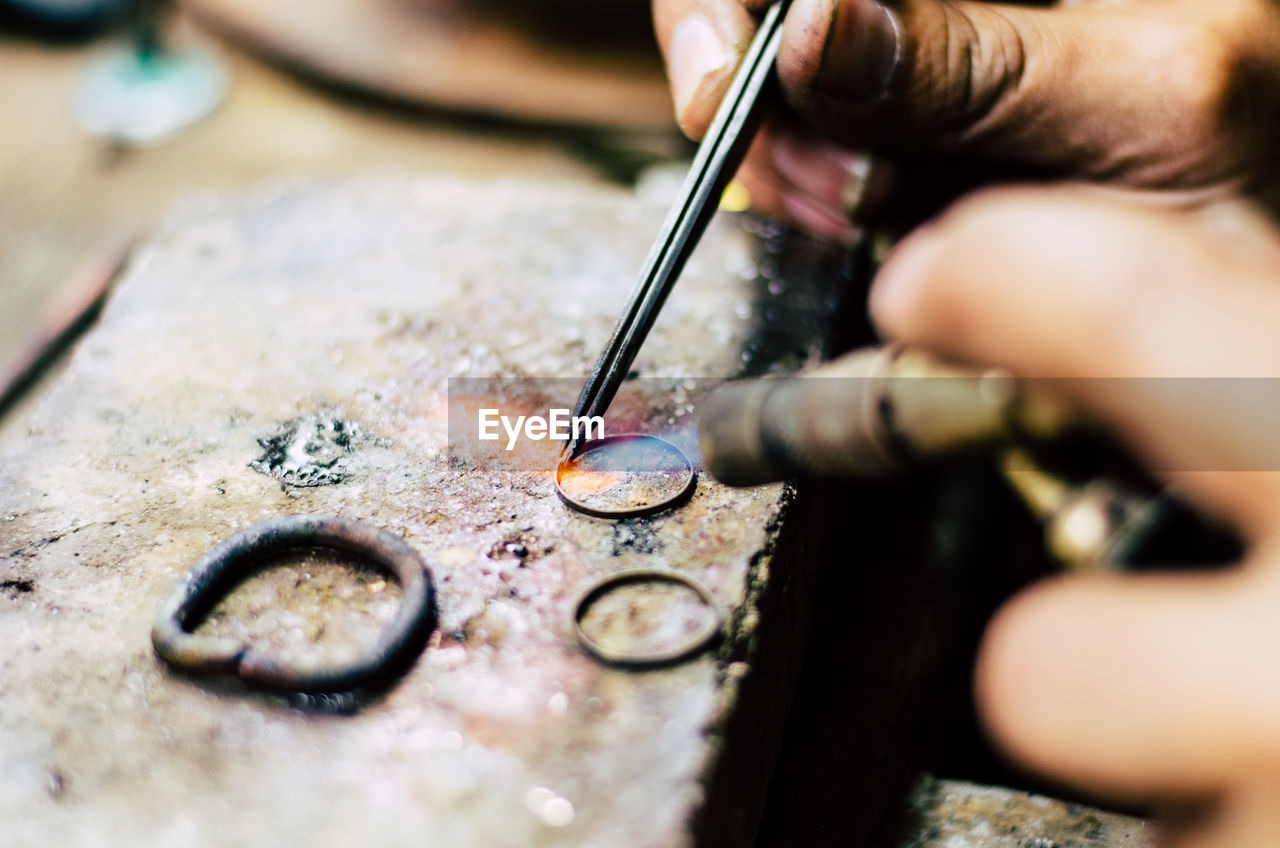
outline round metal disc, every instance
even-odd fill
[[[575,607],[574,622],[579,644],[592,656],[607,664],[625,668],[650,668],[670,665],[691,658],[706,649],[719,634],[723,626],[723,618],[708,589],[696,580],[679,573],[665,569],[635,569],[609,575],[592,584],[584,591]],[[703,624],[682,642],[669,648],[648,651],[613,648],[596,641],[583,629],[583,619],[591,606],[613,590],[636,583],[667,583],[682,586],[694,592],[711,613]]]
[[[75,96],[74,112],[77,122],[90,133],[133,145],[145,145],[163,142],[211,112],[223,99],[228,84],[223,65],[210,54],[193,51],[163,51],[144,56],[132,49],[120,48],[97,59],[86,69]]]
[[[586,442],[559,464],[556,473],[556,484],[559,495],[571,507],[586,514],[606,518],[625,518],[651,514],[670,507],[691,495],[696,483],[696,475],[692,463],[676,446],[655,436],[629,434],[610,436]]]

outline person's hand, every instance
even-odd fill
[[[1265,217],[1241,205],[1178,212],[1138,207],[1093,188],[995,190],[965,201],[899,244],[873,283],[872,316],[888,337],[1032,377],[1068,377],[1074,403],[1113,430],[1201,507],[1234,525],[1248,542],[1246,562],[1226,572],[1153,575],[1072,575],[1037,584],[1008,602],[987,628],[975,676],[980,712],[995,742],[1024,767],[1091,792],[1147,803],[1166,814],[1162,845],[1245,848],[1280,846],[1280,419],[1280,233]]]
[[[740,176],[756,205],[838,238],[851,232],[849,222],[912,217],[981,182],[1022,175],[1083,179],[1195,198],[1230,191],[1271,191],[1260,183],[1280,142],[1280,6],[1268,0],[1068,0],[1047,8],[958,0],[795,0],[787,18],[778,69],[791,112],[775,121],[756,143]],[[695,139],[703,134],[747,46],[765,0],[654,0],[655,28],[664,53],[680,126]]]

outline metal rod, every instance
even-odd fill
[[[672,208],[648,256],[628,306],[586,382],[574,410],[574,416],[603,416],[617,392],[674,284],[715,211],[720,196],[741,163],[777,85],[774,68],[782,33],[782,24],[791,0],[779,0],[766,13],[738,72],[698,150],[679,197]],[[576,437],[566,444],[565,452],[571,453],[577,448]]]
[[[128,260],[133,245],[130,241],[102,255],[94,257],[75,272],[53,295],[34,329],[12,355],[0,360],[0,421],[9,413],[55,362],[96,319],[113,284]]]
[[[160,35],[162,10],[162,0],[135,0],[131,11],[130,29],[135,52],[139,63],[145,64],[164,51]]]

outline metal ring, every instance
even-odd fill
[[[614,519],[645,516],[660,512],[683,501],[691,495],[696,485],[696,475],[693,464],[681,450],[673,444],[656,436],[641,434],[619,434],[592,440],[581,445],[572,453],[562,459],[556,469],[555,480],[557,492],[561,499],[575,510],[591,516]],[[566,471],[572,463],[588,453],[614,445],[642,441],[651,443],[667,453],[684,468],[685,476],[678,492],[657,502],[636,507],[613,509],[593,506],[571,496],[565,491],[563,480]]]
[[[709,590],[702,584],[692,578],[668,569],[634,569],[609,575],[590,585],[583,593],[575,606],[574,623],[579,644],[591,655],[606,664],[623,668],[652,668],[675,664],[693,657],[707,648],[720,633],[723,626],[723,618]],[[603,595],[619,586],[650,581],[674,583],[688,588],[695,592],[711,612],[710,620],[686,642],[669,650],[644,653],[617,651],[605,647],[588,636],[582,626],[582,620],[588,608]]]
[[[234,534],[203,557],[163,605],[152,630],[152,643],[158,655],[172,667],[199,676],[224,676],[236,678],[252,687],[279,693],[338,693],[386,685],[407,670],[421,652],[436,621],[435,595],[430,572],[422,557],[404,541],[383,530],[349,519],[315,516],[292,516],[270,520]],[[272,659],[233,639],[197,636],[191,632],[232,588],[257,568],[287,552],[325,548],[354,555],[390,572],[402,586],[403,598],[398,615],[378,643],[353,662],[341,666],[298,669]]]

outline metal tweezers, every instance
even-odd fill
[[[648,257],[628,305],[586,382],[574,410],[574,416],[602,416],[617,393],[674,284],[717,208],[720,196],[741,163],[777,86],[774,68],[779,49],[783,21],[791,0],[779,0],[766,13],[738,72],[696,154],[688,175]],[[567,443],[562,455],[572,456],[579,445],[576,436]]]

